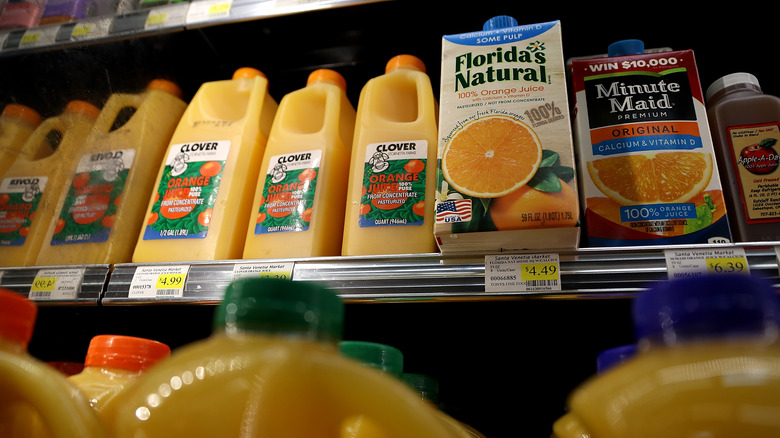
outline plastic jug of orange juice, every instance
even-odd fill
[[[705,436],[714,438],[743,436],[758,437],[780,436],[777,413],[780,409],[780,346],[777,335],[780,324],[780,301],[774,287],[763,279],[746,275],[721,274],[660,283],[634,298],[633,309],[634,324],[638,342],[636,355],[590,379],[574,390],[568,400],[570,421],[578,423],[578,435],[557,434],[557,436],[626,437],[682,437]]]
[[[337,71],[319,68],[309,75],[306,87],[289,93],[281,100],[267,143],[252,207],[243,254],[244,259],[257,258],[331,256],[340,255],[350,157],[355,121],[355,111],[346,94],[346,81]]]
[[[232,79],[203,83],[187,107],[174,133],[156,180],[146,214],[146,224],[140,233],[133,255],[133,262],[153,262],[199,260],[220,260],[241,258],[250,208],[269,131],[278,105],[268,93],[268,81],[263,73],[253,68],[242,68],[235,71]]]
[[[436,247],[433,235],[433,209],[437,167],[437,127],[438,107],[424,63],[413,55],[398,55],[387,62],[385,74],[369,80],[362,89],[359,97],[348,187],[342,251],[343,255],[423,253],[435,252]]]
[[[227,287],[223,301],[215,312],[215,331],[209,338],[178,348],[168,360],[152,368],[116,397],[103,412],[111,433],[116,438],[143,436],[147,438],[181,436],[196,438],[220,436],[349,437],[355,419],[364,419],[374,426],[374,437],[454,437],[437,418],[431,408],[423,404],[410,389],[397,379],[381,374],[340,354],[336,345],[341,337],[343,321],[343,303],[334,292],[315,283],[274,279],[253,278],[235,281]]]
[[[41,117],[38,112],[28,106],[12,103],[5,106],[0,116],[0,176],[2,176],[14,162],[18,155],[23,154],[27,155],[31,159],[35,159],[35,156],[30,156],[30,152],[23,151],[23,146],[36,127],[41,123]],[[48,151],[44,150],[39,153],[44,154]]]
[[[74,164],[82,146],[100,111],[97,107],[85,101],[75,100],[69,102],[63,112],[59,115],[47,118],[33,132],[23,147],[24,150],[35,151],[30,156],[37,157],[41,149],[51,148],[50,138],[61,137],[53,153],[34,159],[21,155],[16,160],[0,181],[0,257],[0,266],[29,266],[35,263],[47,229],[52,221],[56,205],[60,198],[62,189],[66,183],[67,175]]]
[[[79,373],[69,377],[69,381],[78,387],[99,415],[107,404],[120,392],[152,366],[170,357],[170,349],[166,344],[149,339],[129,336],[113,335],[99,335],[92,338],[89,345],[84,363],[84,369]]]
[[[135,244],[143,223],[145,207],[164,153],[186,105],[181,99],[181,91],[175,83],[160,78],[150,81],[145,91],[136,94],[116,93],[109,97],[83,147],[66,184],[66,194],[57,207],[55,218],[49,226],[36,262],[37,265],[78,264],[106,264],[130,262]],[[126,113],[133,113],[128,119]]]
[[[415,373],[401,373],[400,379],[409,385],[414,389],[421,399],[428,403],[439,410],[439,385],[437,380],[431,376],[425,374]],[[454,418],[440,409],[440,414],[445,422],[449,423],[460,435],[470,438],[485,438],[485,435],[473,427]]]
[[[8,289],[0,289],[0,435],[4,438],[26,438],[43,435],[55,438],[90,437],[106,437],[105,431],[96,415],[84,398],[59,371],[29,355],[26,348],[32,336],[38,309],[35,304],[21,295]]]

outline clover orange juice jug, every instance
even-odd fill
[[[575,104],[575,141],[578,150],[582,201],[585,209],[585,226],[588,246],[614,246],[723,243],[731,242],[731,234],[702,91],[693,52],[689,50],[644,53],[642,40],[623,40],[610,45],[607,57],[572,60],[571,71]]]
[[[143,222],[144,214],[156,173],[173,132],[186,106],[181,99],[181,91],[175,83],[156,78],[149,83],[145,91],[137,94],[119,93],[111,95],[102,109],[80,153],[80,157],[68,177],[65,196],[58,205],[55,216],[47,231],[36,261],[36,265],[79,264],[104,264],[129,262]],[[129,119],[121,120],[129,112],[133,112]]]
[[[63,438],[70,437],[103,438],[107,435],[96,414],[75,387],[56,369],[30,355],[26,348],[32,336],[38,309],[34,303],[16,292],[6,289],[0,289],[0,436],[7,438],[21,438],[40,437]]]
[[[243,259],[258,258],[340,256],[348,173],[355,122],[355,111],[346,94],[346,81],[337,71],[320,69],[310,73],[305,87],[287,94],[280,102],[267,143],[251,211],[243,254]]]
[[[481,31],[442,36],[442,52],[438,154],[439,162],[437,189],[435,235],[441,252],[477,252],[534,249],[572,249],[578,246],[580,235],[578,193],[574,169],[574,151],[569,114],[560,20],[522,26],[511,16],[496,16],[484,23]]]
[[[228,285],[222,302],[215,312],[213,335],[208,338],[176,349],[167,360],[150,369],[130,387],[121,392],[104,411],[110,434],[116,438],[143,436],[147,438],[178,436],[198,437],[231,436],[337,437],[352,436],[350,429],[358,418],[372,424],[372,434],[357,435],[365,437],[453,437],[426,406],[402,383],[341,355],[337,346],[343,327],[343,302],[334,292],[315,283],[274,279],[253,278],[234,281]]]
[[[0,177],[9,169],[19,154],[26,154],[29,158],[34,159],[38,157],[28,155],[33,151],[24,151],[23,146],[28,138],[41,121],[41,117],[38,112],[28,106],[12,103],[5,106],[0,116]],[[38,151],[42,156],[47,153],[51,153],[51,149],[39,148],[44,150]]]
[[[359,97],[348,184],[342,255],[425,253],[435,252],[436,248],[433,238],[433,200],[436,175],[437,104],[423,61],[411,55],[398,55],[387,62],[385,74],[371,79],[363,87]]]
[[[99,113],[99,109],[90,103],[79,100],[70,101],[61,114],[45,119],[29,137],[23,148],[32,151],[51,148],[49,139],[58,136],[62,136],[53,152],[35,159],[20,155],[9,170],[5,173],[0,182],[0,266],[29,266],[34,264],[44,239],[45,233],[53,219],[56,207],[70,170],[76,161],[85,140]],[[39,157],[38,152],[33,152],[30,157]]]
[[[139,235],[133,255],[133,262],[162,262],[167,261],[236,259],[241,257],[252,199],[269,131],[278,105],[268,93],[268,82],[263,72],[246,66],[235,71],[232,79],[202,83],[187,107],[174,132],[156,179],[146,213],[146,221]]]
[[[776,290],[768,280],[748,275],[715,274],[701,277],[659,283],[633,298],[633,316],[638,349],[631,358],[583,382],[568,398],[569,422],[579,424],[569,428],[582,434],[557,436],[624,437],[683,437],[704,436],[718,438],[741,436],[762,437],[780,436],[780,424],[776,421],[780,405],[780,344],[777,335],[780,324],[780,304]]]
[[[84,395],[94,410],[100,415],[107,404],[121,391],[136,380],[147,370],[170,356],[170,348],[165,344],[154,340],[130,336],[116,335],[99,335],[92,338],[89,344],[82,371],[68,378]]]

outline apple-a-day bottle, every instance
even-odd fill
[[[716,80],[709,86],[706,93],[707,111],[717,160],[723,169],[723,185],[728,217],[734,240],[743,242],[756,241],[780,241],[780,161],[778,140],[780,136],[780,98],[763,93],[756,77],[749,73],[740,72],[727,75]]]

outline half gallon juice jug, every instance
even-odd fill
[[[357,418],[372,422],[377,437],[453,437],[435,416],[431,408],[423,404],[405,384],[340,355],[337,344],[341,337],[343,320],[343,304],[335,293],[314,283],[273,279],[239,279],[227,287],[223,301],[216,310],[214,332],[211,337],[176,349],[169,359],[149,370],[133,385],[117,396],[104,412],[110,431],[115,438],[143,436],[147,438],[185,436],[194,438],[219,436],[288,437],[350,437],[349,429]]]
[[[68,378],[84,395],[94,410],[100,415],[107,404],[120,392],[135,381],[147,370],[154,365],[170,357],[170,349],[166,344],[149,339],[129,336],[113,335],[98,335],[91,339],[84,362],[84,369],[79,373]]]
[[[23,153],[32,159],[39,158],[34,156],[29,155],[31,151],[27,152],[23,151],[23,146],[36,127],[41,123],[41,116],[33,109],[24,105],[12,103],[5,106],[0,116],[0,177],[8,170],[19,155]],[[40,151],[41,154],[51,153],[51,149],[45,150]]]
[[[429,253],[436,250],[433,234],[433,208],[437,167],[437,104],[423,62],[412,55],[398,55],[386,64],[386,73],[368,81],[361,91],[359,99],[348,186],[342,255]]]
[[[55,438],[90,437],[106,437],[105,432],[96,414],[89,406],[85,398],[68,382],[66,377],[49,365],[31,356],[26,349],[32,335],[37,314],[35,303],[8,289],[0,289],[0,436],[7,438],[51,437]]]
[[[634,356],[585,382],[573,391],[568,400],[570,422],[577,421],[580,428],[571,428],[594,438],[627,437],[709,437],[713,438],[780,436],[777,413],[780,409],[780,344],[777,334],[780,327],[780,302],[773,286],[756,276],[719,274],[658,284],[634,299],[633,314],[638,348]]]
[[[35,263],[46,232],[53,219],[56,206],[59,200],[70,170],[74,165],[83,144],[99,113],[99,109],[90,103],[79,100],[70,101],[61,114],[46,119],[38,126],[25,143],[22,150],[31,151],[31,157],[39,157],[38,152],[52,147],[50,142],[52,138],[59,138],[53,153],[35,159],[20,155],[0,181],[0,205],[0,266],[29,266]]]
[[[268,93],[268,82],[264,74],[253,68],[242,68],[237,70],[231,80],[209,82],[202,84],[187,107],[172,137],[154,186],[147,210],[146,223],[139,236],[133,256],[133,262],[154,262],[196,260],[220,260],[241,258],[250,208],[269,131],[278,105]]]
[[[309,75],[306,87],[287,94],[281,101],[273,123],[260,170],[242,258],[340,256],[350,154],[355,122],[355,111],[346,94],[346,81],[337,71],[320,68]]]
[[[109,97],[79,153],[79,158],[69,174],[64,196],[59,203],[54,218],[46,232],[36,264],[41,265],[82,264],[106,264],[130,262],[135,244],[144,221],[144,212],[163,156],[186,105],[181,99],[181,91],[175,83],[157,78],[150,82],[145,91],[137,94],[117,93]]]

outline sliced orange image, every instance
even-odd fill
[[[456,132],[446,146],[442,158],[442,172],[449,185],[463,194],[483,198],[492,198],[506,195],[523,186],[533,177],[540,165],[542,157],[542,149],[540,141],[535,132],[523,122],[510,117],[497,115],[480,118],[466,124]]]
[[[671,203],[686,202],[696,196],[708,186],[713,173],[713,164],[710,154],[694,152],[663,152],[659,153],[612,157],[595,160],[587,163],[588,171],[593,182],[606,196],[622,205],[631,205],[651,203]]]

